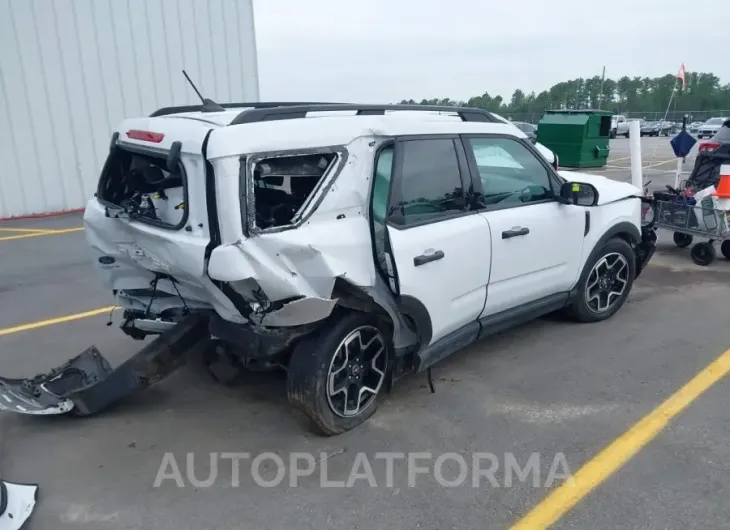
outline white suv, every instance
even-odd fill
[[[654,253],[654,230],[642,228],[640,191],[631,185],[584,173],[556,171],[518,129],[479,109],[442,107],[265,103],[161,109],[151,116],[125,120],[114,135],[96,195],[88,202],[83,221],[101,278],[124,310],[123,331],[135,338],[164,331],[190,313],[205,315],[208,331],[222,355],[251,368],[286,367],[289,399],[323,434],[345,432],[369,418],[392,382],[407,373],[424,371],[448,355],[489,334],[561,309],[583,322],[603,321],[624,304],[634,280]]]
[[[629,129],[629,122],[624,115],[613,115],[611,118],[611,126],[610,137],[615,138],[618,136],[622,135],[628,138],[630,134]]]
[[[701,125],[698,129],[697,134],[697,138],[701,140],[704,136],[710,138],[716,134],[723,126],[723,124],[730,118],[724,117],[714,117],[709,119]]]

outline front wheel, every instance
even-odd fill
[[[290,404],[309,419],[317,432],[329,436],[339,434],[352,429],[364,422],[374,413],[388,386],[387,382],[390,366],[391,348],[387,333],[376,319],[370,315],[353,311],[335,317],[294,347],[288,369],[287,392]]]
[[[694,263],[701,266],[707,266],[714,261],[716,254],[715,248],[711,242],[702,242],[694,245],[691,250],[691,257]]]
[[[568,309],[569,315],[581,322],[596,322],[610,318],[621,308],[628,296],[632,287],[636,270],[636,257],[633,249],[625,240],[618,238],[612,238],[587,262],[577,285],[574,299]]]

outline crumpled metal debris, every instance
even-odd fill
[[[38,489],[38,485],[30,485],[13,483],[4,481],[0,481],[0,530],[20,530],[31,515],[35,506],[37,499]]]

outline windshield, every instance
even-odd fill
[[[724,120],[721,118],[711,118],[705,122],[705,125],[722,125]]]

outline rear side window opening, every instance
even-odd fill
[[[98,188],[97,197],[108,208],[111,216],[125,215],[132,219],[170,229],[180,229],[185,225],[188,215],[186,174],[179,158],[171,163],[165,153],[140,152],[117,146],[110,154],[103,169]]]
[[[306,153],[282,156],[257,158],[253,162],[249,161],[249,169],[252,180],[245,189],[249,190],[248,200],[244,201],[247,205],[249,226],[260,230],[264,230],[289,226],[295,224],[310,201],[337,163],[341,156],[336,152],[324,152],[320,153]]]

